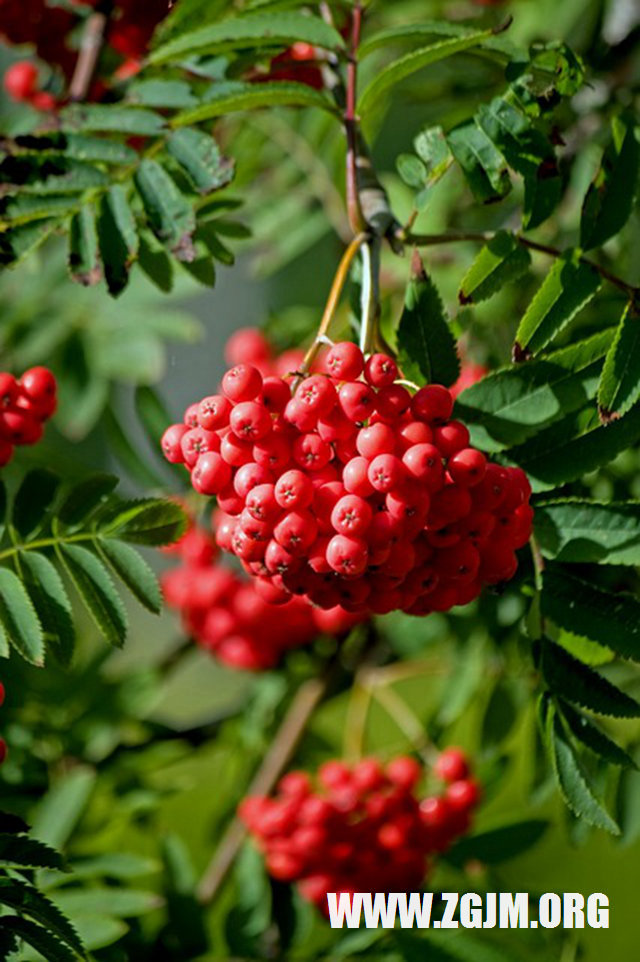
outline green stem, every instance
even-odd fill
[[[95,539],[96,535],[94,532],[85,532],[72,535],[63,538],[53,537],[44,538],[26,543],[16,544],[0,552],[0,562],[12,557],[22,551],[31,551],[43,548],[55,547],[61,544],[76,543],[91,541]]]
[[[460,231],[437,234],[415,234],[408,232],[401,232],[398,239],[405,243],[414,245],[418,247],[437,246],[454,243],[465,242],[472,242],[485,243],[490,241],[496,236],[496,232],[488,231]],[[640,288],[629,283],[589,258],[581,256],[580,261],[593,269],[605,280],[623,292],[635,305],[640,297]],[[520,234],[515,233],[513,238],[524,248],[555,258],[560,258],[565,252],[555,247],[534,241]]]

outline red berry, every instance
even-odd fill
[[[35,65],[29,61],[23,60],[13,64],[6,70],[3,80],[4,89],[14,100],[21,101],[28,100],[35,91],[38,78],[38,71]]]
[[[469,773],[469,767],[466,755],[462,749],[453,747],[447,749],[441,753],[434,767],[434,771],[442,780],[448,783],[459,781],[465,779]]]
[[[253,400],[258,396],[263,383],[261,373],[254,367],[247,364],[239,364],[226,372],[223,378],[222,387],[225,397],[234,402],[239,402]]]
[[[421,388],[414,396],[411,403],[412,413],[416,419],[430,423],[442,423],[450,417],[453,409],[453,400],[449,391],[441,385],[434,384]]]
[[[350,342],[343,342],[335,345],[330,349],[324,360],[324,370],[338,381],[355,381],[363,371],[364,359],[361,351],[358,346]]]

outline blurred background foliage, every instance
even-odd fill
[[[595,962],[604,952],[619,961],[635,958],[635,910],[640,842],[640,780],[632,773],[616,774],[602,788],[624,831],[617,840],[574,820],[554,790],[543,757],[532,695],[537,681],[517,627],[525,606],[519,588],[509,586],[501,596],[489,594],[460,613],[418,620],[396,615],[379,619],[378,666],[348,689],[344,677],[315,716],[293,762],[310,768],[344,751],[344,727],[356,697],[369,703],[362,748],[386,756],[412,747],[393,705],[401,698],[438,746],[461,744],[475,757],[487,795],[476,822],[481,841],[442,860],[429,880],[434,890],[606,892],[612,905],[610,930],[458,933],[454,947],[444,933],[429,933],[427,945],[413,933],[335,933],[299,899],[269,879],[248,845],[213,906],[198,906],[194,888],[297,688],[328,654],[326,645],[292,654],[283,669],[255,677],[220,667],[185,639],[171,613],[159,620],[131,607],[131,640],[122,652],[108,654],[82,619],[81,646],[71,669],[39,671],[13,659],[2,668],[8,697],[0,719],[11,752],[3,770],[3,806],[32,822],[35,836],[65,850],[74,874],[39,872],[42,887],[71,917],[99,962],[264,958],[311,959],[378,958],[526,962],[530,959]],[[153,448],[162,404],[174,420],[193,399],[210,393],[223,372],[222,347],[232,329],[262,323],[281,348],[302,340],[313,331],[347,232],[342,195],[344,147],[338,126],[321,112],[278,110],[227,119],[215,128],[224,150],[237,159],[237,174],[228,196],[244,197],[233,217],[251,226],[252,237],[231,239],[238,261],[232,271],[220,263],[216,289],[207,292],[185,271],[178,273],[170,299],[138,271],[129,290],[114,302],[99,288],[80,289],[64,278],[64,256],[55,241],[0,281],[0,346],[4,370],[46,362],[60,380],[61,410],[37,457],[65,476],[84,468],[119,471],[128,490],[179,491],[179,486]],[[462,0],[402,0],[371,4],[370,30],[426,18],[478,16],[493,24],[513,14],[508,40],[525,47],[536,41],[564,39],[585,61],[589,83],[557,117],[565,191],[558,212],[536,234],[540,241],[564,246],[576,242],[581,199],[599,163],[609,120],[620,108],[637,106],[640,89],[640,10],[634,0],[519,0],[485,11]],[[412,165],[395,159],[415,155],[414,140],[424,127],[455,125],[505,87],[504,67],[494,61],[465,54],[420,72],[396,92],[403,109],[377,110],[370,123],[375,161],[401,222],[415,214],[416,233],[515,227],[522,199],[520,183],[501,204],[479,207],[456,166],[432,184],[415,186]],[[475,243],[430,248],[425,255],[468,358],[490,367],[507,362],[517,323],[549,265],[544,256],[534,255],[530,271],[495,297],[471,308],[458,305],[459,281],[478,250]],[[640,497],[640,456],[631,449],[581,485],[596,498]],[[640,217],[637,207],[625,230],[604,247],[604,261],[631,283],[639,284]],[[639,697],[640,678],[605,648],[565,634],[557,639]],[[619,321],[625,298],[610,287],[581,313],[577,327],[585,333]],[[385,317],[397,318],[409,264],[385,254],[383,273]],[[606,728],[639,760],[640,726],[637,721],[609,721]],[[3,102],[10,130],[21,129],[21,111]],[[483,844],[482,834],[515,823],[518,830]],[[7,473],[18,472],[37,455],[21,452]],[[348,330],[350,309],[345,303],[339,321]],[[146,557],[161,569],[168,561],[149,552]],[[16,54],[2,49],[0,68]],[[611,581],[631,576],[609,568]]]

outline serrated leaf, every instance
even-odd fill
[[[54,848],[40,840],[24,836],[20,836],[3,832],[0,836],[0,863],[22,868],[40,868],[55,869],[61,871],[67,871],[63,858]]]
[[[181,193],[175,182],[161,165],[153,160],[146,159],[142,161],[135,176],[136,185],[149,219],[150,225],[157,236],[179,260],[191,261],[195,255],[192,236],[196,226],[195,215],[189,200]]]
[[[34,469],[25,476],[19,488],[14,500],[12,512],[12,524],[20,536],[24,539],[43,523],[47,510],[53,502],[60,483],[59,477],[46,469]]]
[[[118,477],[108,474],[95,474],[76,483],[66,493],[57,512],[57,520],[64,525],[71,527],[81,523],[93,513],[115,489],[118,483]]]
[[[460,370],[460,363],[457,353],[456,343],[445,318],[444,309],[440,296],[432,280],[426,273],[419,257],[416,253],[412,263],[412,275],[406,291],[404,308],[397,332],[397,341],[401,366],[408,377],[423,382],[432,382],[449,385],[457,380]]]
[[[233,178],[234,168],[233,163],[222,156],[214,138],[197,129],[186,127],[173,132],[167,142],[167,150],[187,174],[195,189],[202,194],[207,194],[227,184]]]
[[[640,311],[636,310],[633,305],[628,305],[616,333],[614,341],[606,357],[598,390],[598,403],[602,420],[607,423],[627,413],[640,397]]]
[[[560,627],[609,647],[624,657],[640,662],[640,603],[631,595],[613,593],[572,573],[565,566],[547,565],[543,575],[542,614]]]
[[[488,865],[497,864],[520,855],[538,842],[542,837],[549,826],[547,821],[540,819],[530,819],[502,826],[473,835],[468,836],[457,842],[446,854],[446,860],[461,867],[473,858]]]
[[[23,197],[33,195],[40,197],[49,195],[72,194],[106,186],[108,182],[106,175],[98,168],[90,164],[71,159],[63,155],[55,158],[41,157],[37,155],[25,155],[17,157],[13,156],[0,162],[0,179],[3,189],[3,195],[19,194]]]
[[[157,546],[172,543],[181,537],[186,527],[186,517],[182,507],[174,502],[155,499],[145,499],[137,501],[124,502],[114,507],[105,518],[105,524],[100,533],[105,537],[115,537],[125,541],[153,546]]]
[[[0,833],[25,833],[30,830],[30,826],[19,816],[13,813],[5,812],[0,812]]]
[[[385,92],[406,78],[425,67],[471,48],[480,44],[492,35],[492,30],[471,32],[467,35],[444,40],[422,47],[403,56],[382,68],[369,83],[363,92],[358,102],[357,109],[358,114],[364,117],[372,108],[376,106]]]
[[[612,121],[612,137],[604,152],[600,167],[586,194],[582,209],[580,233],[580,245],[585,250],[602,245],[624,227],[632,211],[636,194],[640,164],[640,145],[637,138],[637,122],[633,116],[616,116]]]
[[[0,624],[11,645],[29,662],[37,666],[43,666],[45,652],[43,632],[32,603],[22,583],[13,571],[0,567]]]
[[[543,556],[563,562],[627,565],[640,565],[640,502],[621,502],[601,503],[575,498],[566,498],[536,503],[534,521],[535,534]]]
[[[75,630],[73,621],[71,604],[61,578],[54,566],[45,555],[32,551],[20,552],[19,558],[25,586],[49,642],[55,644],[55,652],[63,665],[68,666],[72,660],[75,644]]]
[[[456,402],[457,415],[472,429],[472,441],[486,450],[497,451],[509,445],[520,444],[543,428],[582,408],[587,400],[595,396],[603,359],[612,341],[613,331],[607,330],[523,365],[511,366],[488,374],[482,380],[463,391]]]
[[[640,409],[635,408],[622,418],[606,426],[602,425],[596,405],[590,404],[576,414],[571,414],[531,438],[523,445],[510,449],[507,453],[508,458],[526,471],[535,491],[543,491],[577,479],[589,472],[602,467],[613,459],[622,451],[632,446],[640,437]]]
[[[565,801],[574,814],[591,824],[615,835],[620,835],[620,829],[594,794],[588,783],[581,765],[565,735],[562,725],[553,705],[550,704],[546,720],[546,737],[556,776],[560,789]]]
[[[523,210],[523,227],[533,229],[549,217],[561,199],[563,186],[562,179],[553,147],[543,133],[535,127],[530,117],[512,103],[498,96],[487,105],[481,105],[476,115],[477,123],[501,152],[511,167],[524,177],[525,191]]]
[[[484,132],[474,123],[469,123],[453,129],[447,136],[447,142],[467,181],[476,199],[481,203],[493,202],[501,199],[507,195],[511,189],[511,181],[504,158]]]
[[[556,260],[521,321],[515,338],[514,355],[516,360],[530,357],[543,349],[563,330],[594,296],[601,286],[601,278],[595,268],[581,260],[577,252],[569,250]]]
[[[386,48],[391,44],[416,40],[416,38],[428,36],[464,37],[476,32],[474,28],[444,20],[430,20],[426,19],[415,23],[402,24],[384,29],[364,38],[358,49],[358,55],[361,60],[377,49]],[[492,36],[481,44],[483,51],[489,50],[501,54],[501,59],[508,59],[509,55],[515,54],[516,48],[508,41],[501,37]]]
[[[159,114],[144,108],[122,106],[117,104],[96,104],[86,105],[75,104],[61,109],[59,116],[64,130],[87,132],[113,132],[124,135],[160,136],[165,130],[167,121]]]
[[[516,241],[513,235],[505,231],[499,231],[481,250],[463,278],[458,296],[461,304],[477,303],[490,297],[501,289],[506,284],[517,279],[529,268],[531,261],[530,253]]]
[[[122,647],[127,633],[127,619],[125,610],[115,589],[111,578],[106,568],[90,551],[77,545],[62,544],[56,547],[60,559],[97,626],[107,641],[115,647]]]
[[[319,18],[293,12],[253,14],[239,18],[230,18],[181,35],[154,50],[148,58],[151,64],[181,61],[186,57],[218,54],[228,50],[266,46],[272,47],[287,46],[299,41],[330,50],[338,50],[344,48],[344,41],[336,30]]]
[[[7,915],[2,917],[2,926],[12,932],[20,939],[25,941],[44,957],[49,962],[77,962],[78,957],[77,953],[58,940],[41,926],[28,920],[14,916]]]
[[[98,161],[120,166],[136,163],[138,156],[137,152],[126,144],[100,137],[93,137],[82,134],[63,134],[59,135],[64,138],[62,147],[68,156],[78,160],[89,161]]]
[[[640,704],[591,668],[572,656],[563,648],[544,638],[541,643],[540,670],[545,681],[552,692],[574,705],[602,715],[620,718],[631,718],[640,717]],[[543,589],[542,608],[546,614],[544,594]]]
[[[324,94],[303,83],[285,81],[253,83],[237,81],[230,81],[222,83],[217,83],[211,95],[206,97],[201,106],[177,114],[172,121],[173,127],[194,125],[232,112],[276,106],[303,106],[318,107],[333,113],[335,108]]]
[[[152,570],[135,549],[119,541],[97,538],[95,543],[101,555],[138,600],[150,611],[157,614],[162,610],[162,597],[156,576]]]
[[[98,251],[98,238],[94,211],[92,206],[84,205],[77,214],[72,215],[69,230],[69,249],[68,260],[70,273],[73,280],[87,286],[95,284],[101,279],[102,273]]]
[[[16,266],[25,258],[32,253],[51,236],[57,226],[58,220],[50,219],[34,224],[30,224],[20,227],[15,227],[0,234],[0,266]]]
[[[128,879],[159,872],[160,866],[156,860],[132,853],[111,852],[81,859],[74,860],[71,865],[74,879],[92,879],[97,878]]]
[[[124,187],[119,184],[113,184],[102,199],[98,224],[99,241],[105,276],[109,293],[115,296],[122,291],[128,282],[130,268],[138,253],[139,243],[137,224]]]
[[[565,703],[561,703],[559,710],[572,735],[584,746],[608,763],[625,768],[638,768],[630,756],[604,733],[601,728],[583,714],[575,710]]]
[[[53,902],[39,892],[37,888],[19,879],[0,878],[0,903],[11,908],[41,924],[46,930],[73,949],[80,955],[84,955],[84,948],[80,939],[72,924]]]
[[[193,93],[190,85],[185,81],[173,79],[167,80],[153,78],[134,82],[127,89],[127,100],[131,103],[147,107],[179,109],[194,106],[198,103],[198,99]]]

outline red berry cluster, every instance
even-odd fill
[[[14,445],[34,445],[41,439],[43,432],[43,425],[55,412],[57,403],[56,390],[56,381],[52,373],[44,367],[35,367],[25,372],[19,380],[9,373],[4,372],[0,373],[0,466],[6,465],[13,455]]]
[[[71,77],[77,60],[77,54],[68,38],[77,25],[78,19],[72,11],[48,4],[42,0],[0,0],[0,36],[13,45],[32,44],[41,61],[60,68],[67,79]],[[115,72],[115,79],[122,79],[138,69],[156,26],[168,13],[170,6],[168,0],[146,0],[145,4],[134,0],[118,0],[108,21],[106,41],[110,48],[126,60]],[[36,109],[45,111],[52,110],[57,104],[56,96],[39,86],[39,70],[33,62],[24,60],[11,65],[5,73],[3,82],[6,92],[17,101],[27,102]],[[104,81],[96,80],[90,94],[90,99],[98,99],[105,91]],[[76,7],[97,7],[97,0],[71,0]]]
[[[304,377],[293,391],[287,378],[262,374],[252,363],[238,363],[224,374],[221,391],[188,408],[183,423],[170,426],[161,440],[166,459],[187,466],[196,492],[216,496],[225,516],[218,527],[218,545],[236,555],[260,584],[269,584],[274,604],[299,594],[321,608],[345,607],[348,611],[384,613],[397,609],[420,615],[469,603],[483,587],[511,579],[517,568],[515,550],[525,544],[531,531],[530,485],[521,469],[488,464],[483,454],[470,446],[468,428],[452,418],[453,398],[445,387],[433,383],[412,394],[399,382],[396,362],[386,354],[375,354],[365,360],[357,345],[345,342],[334,345],[322,360],[322,372]]]
[[[424,774],[421,765],[411,757],[397,757],[384,767],[375,759],[369,757],[350,767],[340,761],[329,761],[320,768],[315,785],[307,773],[298,770],[282,777],[276,798],[250,797],[243,801],[238,812],[264,853],[269,874],[279,880],[298,883],[300,894],[326,912],[326,892],[383,891],[416,891],[428,873],[430,856],[447,850],[455,839],[469,830],[472,813],[481,798],[479,785],[469,774],[467,759],[459,749],[449,749],[440,756],[434,772],[444,785],[439,792],[420,800],[415,791]]]
[[[338,606],[330,611],[310,608],[302,599],[292,598],[278,609],[278,617],[274,619],[274,610],[269,601],[269,586],[245,579],[220,562],[214,538],[204,530],[194,526],[168,552],[180,556],[183,565],[165,573],[161,581],[167,605],[180,611],[186,631],[205,649],[215,654],[220,661],[238,669],[265,670],[277,664],[288,650],[308,644],[320,633],[343,634],[359,619]]]

